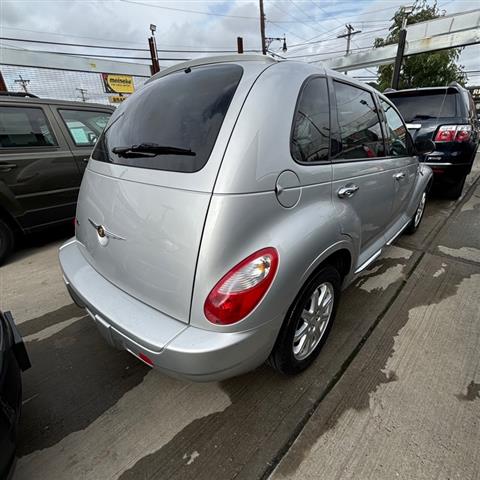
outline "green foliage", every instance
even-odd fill
[[[399,89],[447,85],[455,80],[464,86],[467,81],[467,77],[463,70],[463,66],[457,64],[462,48],[456,48],[406,57],[403,60],[400,76]],[[440,13],[436,2],[432,5],[428,5],[426,0],[416,0],[414,12],[408,16],[407,24],[412,24],[438,18],[446,13]],[[397,43],[404,15],[401,7],[394,15],[388,36],[384,39],[378,37],[374,43],[374,47],[379,47],[391,44]],[[393,71],[393,65],[381,65],[378,70],[379,76],[378,81],[379,89],[382,91],[391,86]]]

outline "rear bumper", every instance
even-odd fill
[[[429,154],[424,158],[423,162],[432,168],[435,177],[438,179],[448,176],[457,177],[464,176],[470,173],[475,156],[474,149],[469,149],[455,150],[449,149],[444,151],[438,150]]]
[[[276,339],[277,330],[271,321],[258,328],[243,332],[223,332],[203,330],[176,320],[132,297],[112,284],[93,269],[83,256],[76,240],[71,240],[61,247],[59,257],[66,285],[75,303],[85,308],[109,344],[118,348],[126,350],[144,361],[145,357],[151,361],[152,365],[170,375],[195,381],[217,381],[246,372],[262,364],[268,356]]]

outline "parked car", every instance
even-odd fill
[[[158,73],[116,110],[96,145],[82,183],[76,215],[76,236],[61,247],[59,257],[67,287],[76,303],[86,308],[108,341],[169,374],[199,381],[219,380],[253,369],[269,358],[272,366],[290,375],[306,368],[318,354],[331,327],[342,289],[405,229],[413,233],[421,221],[432,173],[429,167],[418,162],[411,139],[397,110],[388,99],[371,88],[342,75],[306,63],[278,62],[263,56],[234,56],[195,60]],[[434,146],[430,140],[416,143],[417,153],[429,152]]]
[[[471,95],[475,106],[477,118],[480,122],[480,87],[478,86],[473,86],[468,88],[469,91]]]
[[[94,144],[103,129],[114,109],[110,106],[78,102],[72,102],[23,97],[9,94],[0,96],[0,265],[12,250],[18,234],[31,233],[60,222],[71,221],[74,217],[77,198],[83,172]]]
[[[474,101],[469,91],[455,83],[447,87],[421,88],[386,92],[386,96],[396,105],[406,122],[408,128],[414,139],[432,139],[435,143],[435,150],[424,158],[425,163],[432,168],[435,180],[435,186],[441,194],[450,199],[458,199],[462,192],[466,177],[471,171],[480,140],[479,131],[480,124],[477,117]]]
[[[30,361],[21,337],[16,327],[10,312],[0,312],[0,479],[10,478],[14,466],[17,431],[22,401],[21,371],[30,368]]]

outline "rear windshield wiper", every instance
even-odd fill
[[[196,153],[189,149],[170,146],[161,145],[153,143],[143,143],[135,145],[118,147],[112,148],[112,153],[122,157],[135,157],[146,156],[153,157],[157,155],[175,155],[196,156]]]

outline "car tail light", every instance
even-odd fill
[[[469,140],[470,140],[471,132],[472,128],[468,125],[459,125],[458,127],[457,125],[457,130],[455,140],[457,142],[465,142]]]
[[[235,323],[247,316],[258,304],[265,294],[272,282],[278,266],[278,253],[274,248],[270,247],[258,251],[248,257],[234,267],[217,283],[208,296],[204,305],[204,312],[207,319],[211,322],[216,324],[227,325]]]
[[[469,140],[471,135],[471,130],[472,130],[470,125],[444,125],[440,126],[435,137],[435,142],[464,142]]]

